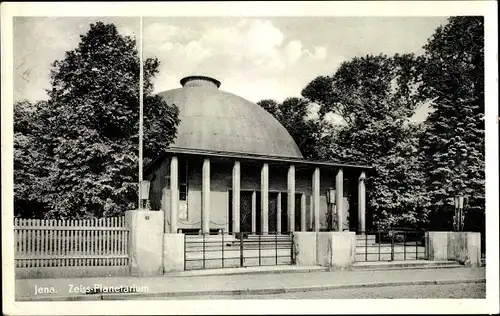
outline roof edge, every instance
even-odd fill
[[[238,152],[226,152],[218,151],[202,150],[178,147],[171,146],[164,153],[152,161],[149,165],[145,167],[145,173],[149,172],[157,164],[165,159],[168,154],[184,154],[215,157],[234,158],[253,160],[259,160],[267,162],[274,162],[293,163],[305,165],[331,167],[369,170],[375,168],[371,166],[359,164],[317,160],[309,160],[301,158],[277,156],[271,156]]]
[[[187,82],[194,80],[200,80],[210,82],[216,85],[217,88],[220,88],[221,84],[222,83],[218,80],[214,78],[208,76],[198,75],[193,75],[191,76],[187,76],[181,79],[180,82],[180,83],[183,88]]]

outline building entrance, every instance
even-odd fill
[[[240,191],[240,232],[252,232],[252,197],[255,191]],[[229,190],[228,209],[228,232],[233,232],[233,224],[232,220],[233,216],[233,208],[232,201],[233,197],[232,190]],[[256,216],[257,232],[261,231],[260,230],[260,222],[259,224],[260,216],[260,192],[256,192],[256,203],[255,207],[256,209]]]
[[[244,232],[251,232],[252,230],[252,196],[253,192],[251,191],[242,191],[240,194],[240,230]],[[231,207],[232,209],[232,204]]]
[[[261,233],[261,195],[260,191],[242,191],[240,193],[240,232],[257,233]],[[286,192],[270,192],[268,200],[268,232],[271,233],[280,232],[284,233],[289,231],[288,227],[287,196]],[[229,190],[228,209],[228,231],[229,233],[233,232],[233,224],[232,220],[233,216],[232,194],[232,190]],[[296,227],[300,228],[300,195],[297,195],[296,208],[299,212],[296,212]],[[255,228],[252,230],[252,197],[255,193]],[[281,207],[281,212],[277,211],[279,206]],[[280,221],[278,221],[278,216],[280,216]],[[281,201],[277,202],[279,198]],[[279,230],[278,225],[280,225]]]
[[[240,232],[257,233],[261,233],[261,195],[259,191],[246,191],[242,190],[240,193]],[[268,232],[272,233],[276,232],[287,233],[289,232],[288,201],[287,192],[269,192],[268,223]],[[294,231],[301,231],[301,193],[295,195],[295,223]],[[232,200],[232,190],[229,190],[228,209],[228,232],[233,233],[233,226],[232,219],[233,215]],[[252,197],[255,193],[255,229],[252,229]],[[281,212],[278,212],[278,199],[281,195]],[[280,223],[278,223],[278,214],[281,213],[280,219]],[[280,224],[280,228],[278,231],[278,224]]]

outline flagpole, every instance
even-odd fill
[[[141,200],[141,183],[143,179],[143,71],[144,73],[143,66],[143,18],[141,15],[140,20],[140,29],[139,56],[140,64],[139,87],[139,183],[138,188],[139,186],[138,195],[138,209],[142,209]]]

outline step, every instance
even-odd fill
[[[375,253],[392,253],[390,252],[399,253],[424,253],[426,250],[426,248],[422,246],[417,247],[411,246],[393,246],[395,247],[389,246],[385,246],[387,245],[381,246],[376,245],[374,246],[357,246],[356,249],[356,254]]]
[[[205,252],[193,249],[185,252],[185,256],[191,258],[221,258],[224,254],[224,258],[237,257],[241,256],[241,252],[239,249],[230,251],[226,250],[223,251],[219,250],[209,251],[205,251]],[[243,256],[255,257],[262,256],[275,256],[276,254],[279,256],[290,256],[293,250],[289,249],[260,249],[260,251],[257,249],[243,249]]]
[[[273,252],[279,251],[277,252],[284,251],[288,251],[288,252],[292,251],[292,247],[277,247],[279,248],[271,247],[260,247],[262,248],[254,247],[245,247],[242,249],[238,247],[224,247],[224,249],[220,248],[205,248],[205,249],[198,247],[194,247],[190,248],[186,248],[185,252],[188,253],[200,253],[200,254],[204,252],[207,253],[223,253],[221,252],[230,253],[240,253],[241,251],[245,252],[250,251],[254,251],[258,252],[260,248],[260,252],[269,251]]]
[[[365,241],[367,240],[358,240],[360,239],[356,240],[356,246],[366,246],[364,245],[372,246],[379,245],[374,241],[376,240],[371,240]]]
[[[273,245],[271,246],[280,245],[290,245],[293,243],[289,240],[285,240],[271,241],[243,241],[245,242],[241,243],[238,241],[228,241],[224,240],[223,242],[219,240],[220,241],[204,241],[206,242],[191,241],[185,242],[186,246],[198,246],[202,247],[203,245],[210,246],[217,246],[222,247],[222,245],[226,246],[237,247],[248,245]]]
[[[455,261],[440,261],[418,260],[406,260],[404,261],[393,261],[363,262],[355,262],[352,267],[353,270],[384,270],[407,269],[415,269],[422,268],[420,269],[443,268],[457,268],[464,267]]]
[[[356,235],[356,240],[362,240],[375,241],[376,237],[375,235]]]
[[[241,267],[241,261],[239,257],[238,258],[227,259],[225,258],[223,263],[222,260],[206,260],[204,263],[202,260],[194,261],[186,261],[186,270],[214,269],[229,268],[237,268]],[[292,266],[291,258],[282,258],[278,257],[276,262],[276,258],[261,258],[259,263],[259,258],[244,258],[243,263],[243,267],[256,267],[263,266],[261,267],[272,266]]]
[[[203,240],[208,241],[223,241],[221,240],[228,241],[233,241],[238,240],[235,236],[229,235],[223,235],[225,236],[219,235],[211,235],[203,237],[204,236],[198,235],[186,235],[185,237],[185,241],[188,242],[202,242]]]
[[[224,254],[221,252],[186,252],[185,255],[186,259],[199,259],[208,258],[221,259],[224,255],[224,258],[239,258],[242,254],[239,252],[224,252]],[[259,256],[259,251],[244,251],[243,254],[244,257],[256,257],[254,258],[263,257],[271,257],[275,258],[276,254],[280,257],[284,256],[285,257],[291,257],[291,252],[284,250],[276,252],[277,251],[261,251]]]
[[[184,238],[187,243],[218,242],[229,242],[240,243],[240,239],[232,235],[223,235],[225,236],[217,235],[212,235],[203,237],[198,235],[189,235]],[[258,243],[259,241],[268,243],[272,241],[285,241],[292,242],[292,237],[288,235],[280,235],[276,237],[271,235],[263,236],[259,237],[255,235],[256,236],[249,236],[243,239],[243,243],[249,242],[253,242]]]
[[[379,242],[374,239],[367,239],[369,240],[363,239],[357,239],[356,241],[357,245],[363,245],[366,243],[370,244],[374,244],[391,245],[391,241],[389,240],[385,240],[381,242]],[[407,246],[411,245],[415,245],[417,242],[415,241],[409,241],[405,242],[397,240],[399,241],[396,241],[395,239],[394,244],[397,245],[407,245]],[[422,245],[424,243],[419,241],[418,244]]]
[[[278,241],[277,243],[273,242],[244,242],[242,245],[238,242],[211,242],[201,243],[203,242],[189,243],[189,242],[185,244],[185,248],[188,249],[198,248],[201,249],[205,248],[206,249],[218,249],[227,248],[238,249],[242,246],[244,249],[251,248],[257,248],[255,249],[262,248],[292,248],[292,243],[289,241]]]
[[[407,253],[406,256],[404,254],[400,253],[395,253],[392,257],[390,253],[372,254],[356,254],[355,259],[356,262],[375,262],[380,261],[403,260],[413,260],[417,259],[419,260],[423,260],[427,258],[426,254],[422,252],[423,253],[418,253],[418,258],[416,253]]]
[[[369,241],[373,240],[374,241],[380,238],[381,238],[383,242],[388,243],[390,243],[392,239],[396,242],[403,242],[405,235],[401,234],[397,234],[392,237],[391,236],[391,235],[387,233],[382,233],[384,234],[369,234],[367,235],[357,234],[356,237],[357,240],[365,240]],[[415,240],[422,240],[424,239],[424,235],[417,235],[413,234],[409,233],[411,234],[406,235],[406,240],[409,242],[415,242]]]

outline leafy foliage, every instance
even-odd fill
[[[324,137],[323,133],[326,126],[318,119],[309,118],[309,108],[310,104],[307,100],[300,98],[287,98],[280,104],[273,100],[268,99],[262,100],[257,103],[276,118],[288,131],[296,143],[304,157],[312,159],[318,158],[322,155],[321,151],[323,147]]]
[[[434,211],[442,213],[448,208],[453,208],[453,196],[461,193],[469,198],[468,210],[484,212],[485,202],[484,170],[485,166],[484,95],[484,28],[483,17],[452,17],[446,26],[439,27],[424,47],[426,53],[420,58],[419,79],[421,83],[418,90],[419,97],[431,101],[430,105],[433,111],[425,122],[425,131],[421,139],[422,163],[426,176],[428,192]]]
[[[34,104],[28,101],[21,101],[14,104],[14,193],[15,191],[14,201],[15,213],[21,216],[30,217],[34,213],[36,217],[40,217],[43,213],[46,204],[40,194],[41,190],[47,186],[46,178],[49,173],[49,169],[46,166],[47,157],[43,150],[42,137],[47,129],[43,122],[47,121],[45,116],[46,102],[41,101]]]
[[[416,105],[412,97],[412,91],[413,75],[415,71],[414,54],[398,55],[391,58],[384,55],[375,56],[371,55],[364,57],[356,57],[349,61],[342,63],[333,76],[319,76],[307,85],[302,92],[302,96],[320,105],[319,115],[323,118],[327,112],[331,112],[341,117],[346,125],[353,127],[357,126],[362,127],[374,120],[380,120],[386,118],[397,119],[410,116],[413,112]]]
[[[328,112],[343,118],[343,124],[336,127],[332,135],[328,158],[336,160],[357,162],[373,166],[374,170],[367,176],[368,210],[373,215],[373,219],[379,226],[416,225],[425,221],[425,195],[423,190],[422,175],[417,159],[419,126],[410,123],[408,119],[414,112],[417,103],[412,97],[415,89],[412,89],[415,66],[413,55],[397,55],[393,57],[369,55],[361,58],[355,58],[342,64],[332,77],[318,77],[305,87],[302,93],[304,97],[320,105],[319,114],[324,118]]]
[[[43,158],[36,166],[46,174],[38,196],[43,198],[48,207],[44,217],[65,217],[114,216],[134,207],[137,200],[139,107],[139,58],[134,38],[121,36],[114,25],[99,22],[90,26],[90,30],[82,38],[77,48],[67,52],[64,59],[55,61],[50,75],[52,88],[48,93],[49,99],[43,109],[43,118],[34,117],[34,123],[42,129],[37,138],[31,138],[33,146],[40,146],[41,155],[32,160]],[[144,60],[144,155],[146,164],[162,152],[175,139],[178,122],[178,109],[173,105],[167,105],[160,96],[152,95],[152,79],[158,72],[159,62],[155,57]],[[36,177],[29,181],[17,180],[20,185],[34,190]],[[18,123],[16,136],[18,143],[22,141],[23,131]],[[31,147],[22,145],[19,149]]]
[[[452,17],[446,25],[438,28],[425,46],[423,56],[406,55],[384,56],[368,56],[344,62],[332,76],[320,76],[307,85],[302,92],[303,97],[320,105],[319,115],[324,119],[329,112],[342,118],[344,122],[332,129],[328,157],[339,160],[351,160],[372,165],[375,170],[368,178],[368,211],[373,213],[375,221],[383,226],[425,224],[432,217],[433,227],[446,228],[447,209],[453,208],[452,197],[458,193],[468,197],[468,210],[478,214],[484,213],[484,38],[483,17]],[[422,124],[409,123],[408,119],[414,112],[416,106],[425,102],[433,110]],[[471,221],[477,224],[480,216],[473,216]]]

